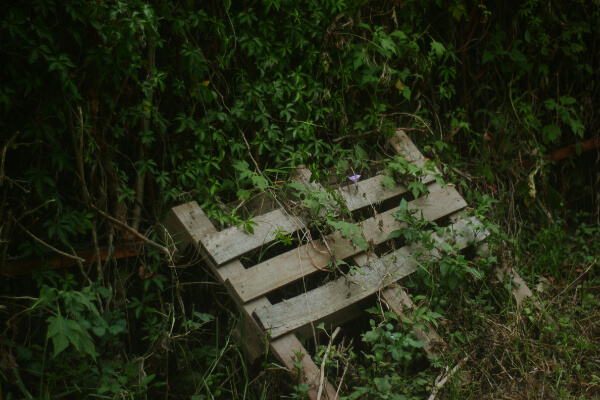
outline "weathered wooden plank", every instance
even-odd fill
[[[351,277],[342,277],[335,281],[283,302],[256,310],[255,315],[264,329],[268,331],[272,337],[277,337],[307,326],[312,323],[318,323],[326,317],[339,311],[416,271],[420,262],[429,257],[439,257],[439,252],[435,249],[428,253],[423,255],[420,261],[414,259],[413,253],[423,247],[419,244],[412,244],[403,247],[379,259],[371,259],[367,265],[361,266],[365,274]],[[473,221],[463,220],[451,227],[452,232],[436,239],[439,241],[451,240],[463,247],[474,241],[484,240],[488,233],[483,231],[474,232],[472,228]]]
[[[168,221],[169,229],[180,229],[172,232],[178,232],[179,243],[185,243],[199,245],[200,240],[207,236],[214,236],[217,231],[195,201],[172,209]],[[248,346],[250,356],[261,353],[261,340],[254,334],[262,331],[252,317],[253,312],[258,308],[271,306],[271,303],[264,297],[247,304],[238,304],[244,313],[244,319]],[[292,334],[271,341],[270,348],[273,353],[285,367],[292,371],[297,367],[292,356],[296,354],[308,354],[296,337]],[[302,360],[303,379],[310,387],[308,395],[312,399],[316,399],[318,389],[320,370],[314,363],[310,357],[303,356]],[[238,260],[234,260],[218,268],[211,260],[207,258],[207,263],[221,283],[244,269],[243,265]],[[328,381],[325,386],[326,398],[333,399],[336,391]],[[205,251],[199,247],[199,252]]]
[[[206,217],[196,202],[190,202],[172,208],[162,223],[171,236],[171,239],[175,244],[179,251],[184,251],[187,247],[191,245],[196,249],[199,242],[208,234],[212,234],[215,230]]]
[[[405,309],[410,311],[411,309],[415,308],[415,305],[406,292],[402,288],[396,287],[389,287],[382,290],[382,295],[385,301],[392,311],[399,316],[406,316]],[[435,343],[443,343],[443,339],[439,335],[431,323],[426,321],[423,323],[427,329],[415,328],[413,330],[418,340],[424,342],[423,350],[429,355],[434,356],[439,356],[439,352],[435,350]]]
[[[241,302],[246,302],[300,279],[328,266],[332,258],[322,240],[315,240],[310,243],[254,266],[229,279],[227,283],[239,297]],[[409,209],[416,209],[422,211],[424,219],[433,221],[465,207],[466,203],[454,188],[445,189],[436,183],[429,185],[430,195],[408,202]],[[393,209],[366,220],[362,224],[363,232],[366,238],[376,245],[386,241],[391,232],[401,227],[392,214],[397,210]],[[336,259],[344,259],[363,251],[354,246],[349,239],[343,238],[339,232],[335,232],[326,240]]]
[[[378,175],[374,177],[358,183],[358,189],[354,184],[346,185],[335,190],[340,195],[341,195],[345,202],[348,210],[353,211],[358,210],[364,207],[372,206],[376,204],[405,194],[408,190],[403,184],[396,184],[391,190],[382,184],[385,175]],[[435,180],[432,175],[427,175],[422,178],[422,183],[429,184]]]
[[[396,285],[392,285],[381,290],[381,296],[390,309],[397,315],[403,317],[408,317],[405,312],[405,310],[412,310],[415,306],[412,300],[406,292],[400,287]],[[435,351],[433,345],[440,342],[443,343],[443,339],[438,334],[433,326],[428,322],[424,322],[426,329],[416,328],[415,327],[414,332],[418,340],[425,343],[423,347],[424,351],[429,355],[438,357],[439,353]],[[358,265],[366,264],[368,260],[366,254],[363,253],[353,257],[354,262]]]
[[[424,157],[422,154],[402,129],[398,129],[390,140],[390,143],[394,149],[397,153],[402,155],[406,160],[412,163],[424,161]]]
[[[305,221],[300,217],[288,214],[285,210],[278,209],[252,219],[257,225],[253,227],[255,234],[250,234],[240,228],[236,227],[229,228],[206,237],[202,240],[202,244],[214,262],[219,265],[236,258],[252,250],[259,248],[263,245],[272,242],[275,238],[278,231],[294,232],[305,227]]]

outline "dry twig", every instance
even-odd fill
[[[326,361],[330,351],[332,344],[332,343],[339,332],[341,327],[337,327],[333,333],[331,337],[326,351],[324,354],[320,369],[320,380],[319,389],[317,395],[317,399],[321,399],[321,397],[323,389],[325,382],[325,374],[324,370]],[[336,397],[337,399],[337,395],[336,393]]]

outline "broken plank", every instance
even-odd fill
[[[408,162],[415,163],[421,161],[422,163],[425,159],[422,154],[410,139],[403,130],[399,129],[390,140],[390,143],[396,152],[404,157]]]
[[[332,258],[322,240],[316,240],[304,245],[245,270],[230,279],[227,283],[239,297],[242,302],[246,302],[300,279],[328,266]],[[466,203],[455,189],[451,187],[445,189],[436,183],[429,185],[430,191],[429,196],[416,199],[408,203],[409,209],[421,211],[425,219],[432,221],[459,210],[466,206]],[[361,222],[364,235],[376,245],[387,240],[390,233],[402,226],[392,215],[397,211],[393,209]],[[336,232],[327,238],[327,242],[336,259],[344,259],[363,251],[359,248],[352,244],[350,239],[343,238],[340,232]]]
[[[50,270],[71,267],[78,265],[78,260],[58,255],[50,255],[40,258],[29,258],[5,262],[4,266],[0,268],[0,275],[16,276],[30,273],[44,267]],[[105,261],[108,255],[115,259],[119,259],[131,257],[139,255],[140,250],[143,246],[142,242],[139,241],[135,242],[127,242],[115,244],[110,252],[108,246],[99,247],[98,252],[100,257],[100,261]],[[76,256],[85,260],[80,263],[85,266],[89,265],[97,261],[97,254],[95,249],[90,249],[86,250],[76,250]]]
[[[439,257],[439,252],[435,249],[428,253],[424,253],[420,261],[414,259],[415,251],[424,251],[421,244],[409,244],[379,259],[369,261],[367,265],[361,266],[365,274],[340,278],[316,289],[280,303],[256,310],[255,315],[264,329],[268,331],[272,337],[277,337],[307,326],[313,323],[317,324],[325,318],[373,294],[377,291],[391,284],[416,271],[421,261],[425,259]],[[487,233],[483,231],[476,233],[472,232],[472,221],[463,219],[448,231],[460,233],[449,238],[439,236],[436,241],[451,240],[456,241],[457,247],[464,247],[470,244],[474,240],[482,240],[486,237]]]

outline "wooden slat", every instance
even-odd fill
[[[169,232],[182,232],[178,235],[180,243],[194,243],[198,246],[200,240],[207,236],[214,236],[217,231],[195,201],[173,208],[164,223]],[[272,305],[266,298],[262,297],[248,304],[239,305],[244,314],[247,344],[250,356],[260,354],[261,341],[257,334],[262,332],[252,317],[253,312],[259,308]],[[283,365],[292,372],[297,367],[292,356],[296,354],[308,354],[296,337],[292,334],[270,341],[270,348],[272,352]],[[317,395],[320,373],[319,367],[315,365],[310,357],[302,356],[302,365],[303,379],[310,387],[308,394],[311,399],[316,399]],[[218,267],[208,258],[207,263],[217,278],[221,282],[245,269],[237,259]],[[325,382],[324,398],[333,399],[336,391],[330,383]],[[203,248],[198,250],[203,253]]]
[[[402,288],[396,287],[389,287],[382,290],[382,295],[385,301],[393,312],[400,316],[406,316],[405,309],[410,310],[416,307],[415,305],[406,292]],[[443,340],[436,331],[432,324],[427,321],[423,322],[423,323],[427,329],[414,328],[414,333],[418,340],[424,342],[423,350],[430,356],[439,356],[439,352],[434,349],[435,343],[443,343]]]
[[[348,210],[353,211],[366,207],[374,205],[393,198],[398,197],[408,192],[408,190],[403,184],[396,184],[391,190],[381,183],[386,175],[379,175],[363,181],[359,181],[357,189],[354,184],[343,186],[335,190],[344,199]],[[420,181],[425,184],[429,184],[436,179],[431,175],[427,175]]]
[[[218,232],[205,238],[202,243],[211,258],[217,265],[221,265],[242,255],[250,251],[258,248],[273,241],[278,231],[294,232],[305,227],[305,222],[301,217],[297,217],[290,215],[282,209],[278,209],[252,219],[257,225],[253,227],[255,234],[250,234],[238,227],[234,227]]]
[[[396,285],[392,285],[381,290],[381,296],[390,309],[397,315],[402,317],[406,316],[405,309],[412,310],[415,306],[413,302],[405,291],[400,287]],[[439,352],[435,351],[432,344],[439,342],[443,343],[443,339],[438,335],[431,323],[426,321],[424,323],[426,330],[419,328],[414,328],[414,332],[418,340],[425,343],[423,347],[424,351],[429,355],[434,356],[439,356]],[[367,255],[363,253],[352,258],[357,265],[362,265],[367,263]]]
[[[307,326],[318,323],[326,317],[343,309],[373,294],[377,291],[393,283],[417,270],[419,263],[413,256],[414,251],[423,249],[421,245],[413,244],[402,247],[380,259],[372,260],[365,266],[361,266],[365,275],[356,275],[350,278],[343,277],[311,291],[271,306],[258,309],[255,313],[263,328],[269,332],[272,337],[277,337]],[[452,232],[442,238],[438,237],[437,240],[452,240],[463,248],[472,242],[483,240],[488,234],[484,231],[473,231],[471,220],[463,220],[451,226]],[[439,256],[439,252],[435,249],[422,257],[434,257]]]
[[[408,162],[415,163],[420,166],[419,163],[423,163],[425,160],[422,154],[402,129],[396,130],[396,131],[394,136],[390,139],[390,143],[396,152],[404,157]]]
[[[314,241],[252,267],[229,279],[227,283],[239,297],[242,302],[246,302],[300,279],[328,266],[332,259],[327,249],[321,240]],[[466,203],[455,189],[451,187],[444,189],[435,182],[430,187],[430,195],[408,202],[409,209],[416,209],[422,211],[424,219],[433,221],[465,207]],[[393,216],[394,208],[362,222],[362,226],[365,237],[376,245],[386,241],[391,232],[402,227]],[[353,246],[350,240],[342,237],[338,231],[326,240],[337,259],[343,259],[362,252],[360,248]]]

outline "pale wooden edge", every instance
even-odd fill
[[[519,309],[524,300],[533,296],[533,293],[519,274],[513,267],[503,266],[499,266],[495,271],[496,278],[501,282],[503,282],[506,275],[509,275],[511,280],[511,293]],[[482,256],[489,254],[490,250],[486,242],[476,248],[476,251]]]
[[[175,231],[170,233],[181,237],[181,244],[193,244],[199,247],[199,242],[205,235],[214,235],[217,231],[205,215],[196,202],[190,202],[172,209],[167,224],[172,229],[179,227],[183,231]],[[311,399],[316,399],[319,383],[320,369],[312,360],[294,334],[290,334],[270,342],[270,349],[279,361],[291,372],[296,368],[293,357],[297,354],[304,354],[301,360],[304,379],[310,388],[308,394]],[[264,297],[247,304],[238,304],[244,313],[246,334],[248,338],[259,337],[253,332],[262,332],[252,317],[252,313],[256,308],[270,306],[270,302]],[[223,283],[228,277],[244,269],[243,265],[237,260],[228,263],[219,268],[208,258],[207,263],[219,281]],[[256,340],[249,340],[246,345],[251,347],[248,356],[255,356],[263,352],[256,349],[257,345]],[[333,399],[336,391],[328,381],[325,385],[325,398]],[[204,249],[198,249],[203,254]]]

